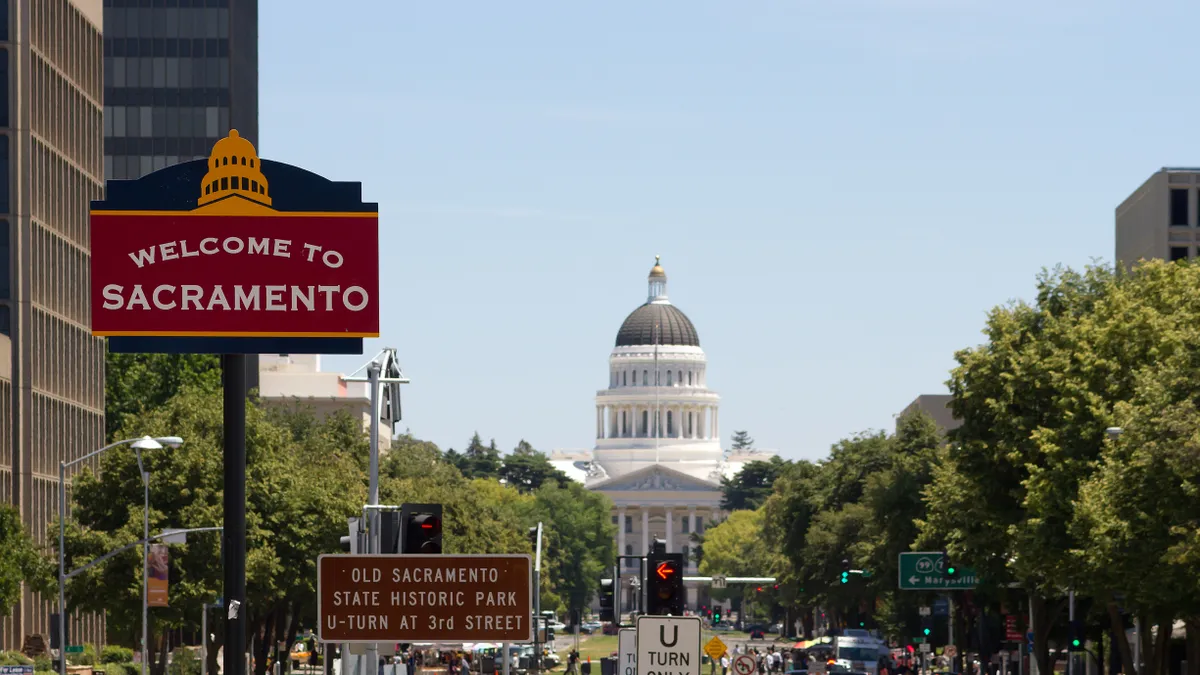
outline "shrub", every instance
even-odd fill
[[[83,652],[75,653],[71,653],[67,654],[67,660],[68,664],[77,666],[82,665],[95,665],[97,661],[97,655],[95,646],[91,644],[83,644]]]
[[[168,675],[199,675],[201,671],[201,663],[195,651],[186,647],[180,647],[173,651],[171,661],[168,667]]]
[[[106,675],[140,675],[140,665],[130,662],[124,663],[116,663],[106,666]]]
[[[43,654],[36,657],[34,659],[35,672],[48,672],[53,671],[53,663],[51,659],[48,655]]]
[[[32,660],[17,651],[0,651],[0,665],[31,665],[35,663]]]
[[[129,648],[113,645],[108,645],[103,648],[100,655],[100,663],[105,664],[116,664],[131,663],[133,660],[133,650]]]

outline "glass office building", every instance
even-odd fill
[[[231,0],[104,0],[104,171],[107,179],[133,179],[177,162],[208,157],[214,143],[233,128],[257,146],[258,114],[257,1]]]

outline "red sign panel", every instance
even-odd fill
[[[1006,641],[1013,642],[1019,642],[1023,640],[1023,636],[1018,626],[1018,617],[1014,615],[1006,615],[1005,619],[1006,637]]]
[[[99,336],[376,337],[379,333],[378,213],[305,213],[264,211],[260,213],[207,213],[200,209],[193,211],[93,211],[91,217],[92,293],[92,330]]]

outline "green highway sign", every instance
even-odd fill
[[[899,590],[965,590],[975,588],[978,581],[977,574],[973,568],[957,566],[954,576],[947,576],[942,552],[902,552],[899,557]]]
[[[83,645],[68,645],[65,650],[66,653],[83,653],[84,649]]]

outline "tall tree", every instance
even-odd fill
[[[0,612],[8,613],[20,597],[21,583],[30,583],[40,590],[47,590],[50,585],[48,581],[56,576],[47,558],[42,556],[29,533],[25,530],[18,511],[9,505],[0,505]]]
[[[598,587],[599,580],[615,563],[615,526],[611,523],[612,503],[606,495],[588,490],[580,483],[570,482],[564,488],[552,482],[546,484],[536,491],[535,517],[540,518],[549,528],[544,554],[549,558],[548,567],[550,575],[559,580],[555,590],[569,610],[579,612],[587,606]]]
[[[721,508],[726,511],[745,510],[757,510],[772,492],[773,483],[782,470],[786,467],[787,463],[777,456],[772,456],[768,461],[748,461],[737,474],[731,478],[721,478],[722,490]]]
[[[301,411],[278,412],[247,406],[247,601],[249,625],[262,636],[285,635],[288,629],[315,620],[315,560],[318,553],[338,551],[347,516],[357,513],[365,498],[365,476],[361,468],[367,445],[360,424],[341,414],[318,424]],[[142,458],[150,477],[150,524],[152,534],[167,528],[219,526],[222,512],[222,402],[219,393],[191,389],[173,397],[163,405],[129,419],[120,434],[181,435],[185,441],[181,448],[143,451]],[[108,551],[142,538],[142,485],[132,449],[119,447],[102,455],[99,475],[84,470],[74,481],[66,551],[70,565],[75,567]],[[220,537],[214,533],[191,534],[186,544],[171,546],[170,607],[151,609],[152,669],[156,675],[165,670],[166,631],[184,628],[195,629],[203,602],[210,602],[220,593]],[[84,611],[105,612],[110,639],[132,647],[141,629],[141,547],[135,547],[70,581],[70,602]],[[209,664],[215,667],[215,648]]]
[[[105,371],[105,410],[106,434],[110,441],[116,440],[114,434],[131,418],[162,405],[185,388],[193,387],[213,392],[220,387],[220,360],[214,355],[174,354],[129,354],[107,353]]]
[[[766,576],[774,573],[777,566],[772,550],[764,544],[764,510],[742,510],[731,513],[727,519],[704,533],[704,554],[699,566],[700,573],[706,575],[743,576]],[[738,584],[723,592],[713,590],[714,596],[744,602],[747,598],[747,585]]]
[[[501,466],[501,460],[499,451],[495,444],[494,439],[485,447],[477,431],[471,439],[463,454],[462,470],[464,475],[470,478],[498,478]]]
[[[522,439],[517,446],[503,461],[499,474],[500,478],[523,492],[535,491],[548,481],[552,481],[563,487],[569,480],[566,475],[552,465],[546,455],[534,449],[529,443]]]
[[[735,431],[732,437],[732,450],[739,450],[752,449],[755,441],[750,436],[748,432],[749,431],[742,430],[738,431]]]

